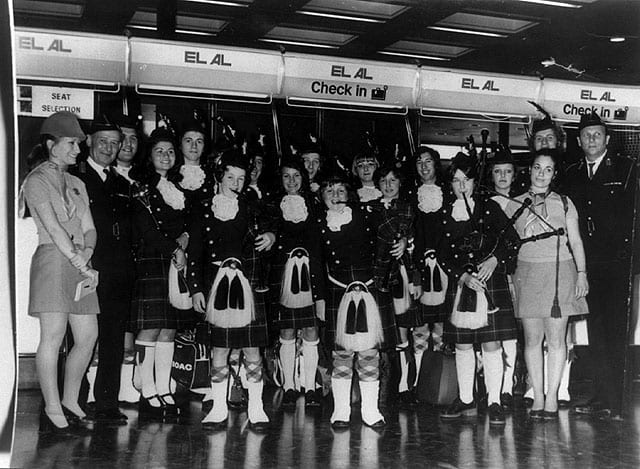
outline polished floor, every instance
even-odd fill
[[[227,431],[211,432],[202,430],[200,402],[193,400],[188,406],[190,413],[180,423],[145,423],[138,421],[137,409],[129,407],[123,409],[130,419],[126,427],[95,427],[89,437],[64,439],[48,437],[38,432],[39,393],[35,391],[20,391],[11,467],[22,468],[289,468],[477,468],[640,468],[640,394],[636,392],[629,415],[623,422],[604,422],[569,414],[569,410],[561,410],[559,420],[554,422],[529,421],[525,408],[518,406],[502,428],[491,428],[485,415],[448,423],[439,420],[437,408],[424,406],[414,411],[386,411],[388,426],[380,433],[360,424],[359,412],[354,410],[350,430],[334,432],[329,425],[330,401],[320,410],[305,410],[302,398],[294,411],[285,412],[277,407],[282,392],[269,389],[265,394],[266,409],[272,418],[272,429],[266,434],[257,434],[247,428],[246,412],[231,412]]]

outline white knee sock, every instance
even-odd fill
[[[155,356],[156,342],[149,342],[136,340],[135,342],[137,350],[137,364],[139,368],[142,385],[142,396],[148,398],[157,394],[157,391],[154,376],[154,368]]]
[[[303,340],[302,344],[302,348],[304,359],[304,371],[305,381],[304,383],[305,391],[314,391],[316,386],[316,375],[318,360],[318,348],[319,338],[314,341],[309,341]]]
[[[475,354],[473,348],[466,350],[456,349],[455,356],[456,368],[459,390],[459,396],[462,402],[466,404],[473,402],[473,391],[476,365],[475,358]]]
[[[284,379],[283,388],[285,390],[294,389],[295,384],[294,381],[295,356],[296,350],[296,339],[287,339],[279,338],[280,346],[279,355],[283,370]]]
[[[500,403],[500,394],[502,386],[502,382],[504,367],[502,357],[502,350],[499,349],[491,352],[483,351],[484,373],[485,382],[488,394],[488,404]]]
[[[398,390],[399,393],[405,392],[409,390],[408,381],[409,369],[406,354],[406,350],[408,346],[408,342],[405,342],[396,346],[396,350],[399,356],[401,373],[399,385]]]
[[[571,400],[569,390],[569,383],[571,366],[572,362],[567,360],[564,367],[562,375],[558,392],[558,400],[564,400],[569,401]]]
[[[505,360],[504,361],[504,370],[502,386],[502,392],[506,393],[513,394],[513,380],[517,351],[517,342],[516,338],[511,340],[507,340],[502,342]]]
[[[174,342],[156,342],[155,359],[155,365],[156,387],[157,391],[160,396],[171,394],[170,387],[170,380],[171,368],[174,350]],[[165,402],[168,398],[167,404],[174,404],[173,398],[166,395]]]

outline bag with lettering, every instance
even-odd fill
[[[196,330],[188,330],[176,334],[174,342],[174,353],[172,363],[171,377],[186,388],[196,392],[210,387],[210,372],[209,347],[202,341],[195,339],[198,334]]]

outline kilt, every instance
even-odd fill
[[[390,349],[400,342],[396,325],[391,293],[382,292],[378,291],[373,284],[368,289],[373,295],[379,310],[384,340],[378,349]],[[332,281],[327,281],[327,293],[325,317],[326,321],[326,328],[325,332],[326,346],[331,350],[342,350],[342,347],[335,343],[337,325],[336,325],[339,306],[345,291],[345,288],[335,285]]]
[[[284,273],[285,263],[288,255],[282,256],[274,256],[271,267],[270,278],[270,288],[269,295],[271,302],[269,324],[274,330],[291,329],[299,329],[307,327],[318,327],[318,322],[313,305],[301,308],[289,308],[280,304],[280,293],[282,286],[282,277]]]
[[[396,322],[399,327],[410,328],[419,327],[429,323],[442,322],[446,320],[448,315],[445,311],[444,305],[432,306],[424,305],[417,300],[412,300],[412,304],[408,311],[401,315],[396,315]]]
[[[29,305],[28,312],[29,316],[38,316],[43,313],[64,313],[84,315],[92,315],[99,314],[98,298],[95,291],[88,294],[78,301],[74,301],[77,284],[86,278],[70,262],[53,243],[39,245],[36,250],[31,261],[30,278]]]
[[[269,342],[267,323],[267,298],[271,291],[258,293],[255,290],[258,285],[257,279],[249,278],[253,295],[255,318],[251,323],[243,327],[226,328],[222,327],[210,326],[210,343],[212,347],[229,348],[262,347],[267,346]]]
[[[193,327],[193,310],[180,311],[175,309],[169,302],[168,289],[168,274],[170,258],[166,258],[160,254],[155,256],[140,256],[136,261],[136,279],[134,283],[133,296],[131,311],[131,325],[133,331],[148,329],[182,329]]]
[[[516,323],[514,316],[513,305],[506,275],[496,271],[487,282],[487,292],[494,301],[495,306],[499,308],[497,312],[488,315],[488,325],[478,329],[457,328],[451,324],[449,320],[445,321],[444,325],[443,342],[452,343],[468,344],[515,339],[517,335]],[[444,306],[449,315],[452,310],[456,292],[457,282],[450,282]]]

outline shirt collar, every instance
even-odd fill
[[[587,168],[590,163],[594,163],[593,170],[593,172],[594,176],[599,167],[607,152],[606,149],[603,154],[593,161],[589,161],[586,157],[585,160],[586,165],[587,163]]]
[[[102,166],[97,163],[90,157],[88,159],[87,157],[87,162],[96,172],[103,182],[105,182],[107,177],[107,176],[104,171],[105,167]]]

